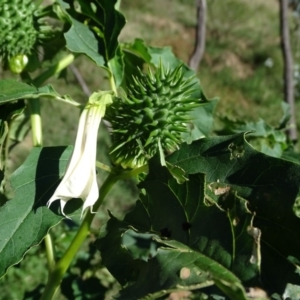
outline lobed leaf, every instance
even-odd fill
[[[182,168],[189,174],[205,173],[209,182],[221,182],[227,185],[236,185],[240,187],[239,194],[249,202],[248,209],[255,215],[252,226],[261,230],[261,241],[259,246],[261,265],[261,282],[271,293],[278,293],[282,295],[287,284],[300,285],[300,279],[296,271],[298,269],[297,264],[287,259],[291,256],[299,261],[300,245],[298,230],[300,221],[293,211],[293,206],[299,190],[300,182],[300,165],[286,160],[271,157],[254,150],[245,139],[245,134],[233,135],[199,140],[189,145],[183,144],[180,150],[168,157],[169,162]]]
[[[300,221],[293,212],[293,207],[300,185],[300,164],[268,156],[253,149],[247,142],[243,133],[235,135],[202,139],[182,146],[178,151],[167,157],[167,162],[184,170],[188,179],[181,184],[155,159],[151,159],[149,173],[144,181],[140,184],[141,194],[133,211],[127,214],[122,222],[112,216],[106,227],[102,232],[96,244],[101,253],[104,263],[124,288],[120,294],[122,299],[129,299],[136,293],[141,297],[159,296],[162,289],[167,290],[175,289],[179,286],[183,289],[199,288],[211,281],[221,289],[225,294],[233,299],[240,299],[244,293],[241,284],[248,287],[259,287],[270,294],[275,293],[283,295],[287,286],[300,286],[298,266],[300,247],[298,232]],[[139,233],[150,233],[157,242],[157,252],[146,260],[135,256],[123,240],[129,229]],[[191,276],[191,282],[180,280],[180,270],[185,267],[205,275],[196,277]],[[228,282],[218,274],[216,270],[210,271],[203,261],[209,261],[225,268]],[[193,265],[188,265],[185,260],[190,254],[193,258]],[[228,280],[233,272],[241,281]],[[175,250],[165,246],[176,245]],[[176,260],[168,260],[173,254]],[[183,247],[188,254],[182,255]]]
[[[247,233],[246,228],[251,222],[251,215],[246,208],[246,200],[236,197],[233,192],[225,202],[234,202],[227,211],[207,201],[205,175],[201,174],[190,175],[187,181],[179,185],[174,177],[158,162],[152,160],[150,167],[150,173],[140,187],[143,192],[133,211],[126,215],[124,221],[119,221],[112,216],[96,245],[101,252],[103,262],[108,269],[125,288],[120,295],[121,299],[137,299],[151,295],[156,295],[160,290],[181,289],[193,289],[215,284],[234,299],[246,299],[241,283],[229,270],[233,270],[244,281],[256,281],[259,271],[257,264],[250,264],[254,241],[252,237]],[[157,254],[146,261],[134,257],[122,240],[130,228],[140,233],[150,233],[155,235],[158,245]],[[180,278],[180,270],[184,268],[188,268],[192,275],[187,280]],[[239,222],[234,229],[232,218],[239,218]]]

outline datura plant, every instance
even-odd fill
[[[182,134],[188,131],[188,126],[192,118],[189,114],[192,110],[200,105],[200,101],[193,96],[195,86],[197,85],[194,76],[184,78],[183,66],[179,65],[172,70],[160,63],[156,70],[148,69],[148,74],[143,73],[139,68],[138,75],[134,75],[132,82],[127,88],[127,95],[118,97],[108,111],[107,119],[112,123],[113,128],[113,132],[112,136],[113,142],[110,153],[112,159],[115,164],[119,164],[125,168],[135,168],[143,165],[161,149],[162,151],[161,155],[169,154],[178,149],[183,140]]]
[[[43,40],[48,38],[51,36],[52,30],[50,26],[46,24],[45,17],[45,12],[36,5],[34,1],[28,0],[2,0],[0,7],[0,56],[5,64],[8,64],[12,72],[19,73],[25,68],[28,61],[28,56],[37,50],[37,46],[42,43]]]
[[[7,69],[0,83],[0,299],[117,299],[126,300],[179,298],[183,295],[191,299],[276,300],[299,300],[300,286],[299,190],[300,182],[299,154],[291,148],[281,148],[284,159],[257,151],[248,143],[249,132],[236,132],[231,135],[217,135],[213,127],[215,119],[213,113],[217,100],[206,99],[197,74],[175,56],[169,47],[161,48],[147,46],[140,38],[126,44],[117,40],[126,22],[120,10],[121,0],[59,0],[47,1],[47,9],[40,3],[27,0],[2,0],[0,6],[0,54],[5,68],[10,63],[12,74]],[[83,96],[69,79],[66,68],[75,61],[80,68],[72,68],[80,82],[92,82],[97,92]],[[46,40],[48,28],[43,22],[49,18],[53,18],[53,25],[61,26],[56,40]],[[27,153],[30,137],[34,146],[24,161],[17,166],[17,153]],[[75,145],[61,145],[75,128],[77,132]],[[41,52],[36,68],[29,68],[30,54]],[[24,152],[21,145],[30,127],[32,133],[26,138]],[[70,95],[61,95],[57,90],[68,90]],[[79,70],[86,69],[81,79]],[[48,130],[43,136],[44,124]],[[20,142],[19,149],[13,146]],[[271,143],[283,142],[278,139]]]

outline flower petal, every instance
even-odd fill
[[[93,106],[84,110],[81,115],[74,149],[65,174],[61,182],[57,188],[54,194],[47,203],[48,207],[56,200],[60,199],[62,214],[66,216],[63,211],[66,202],[74,198],[80,198],[84,201],[88,199],[88,201],[83,210],[88,206],[94,205],[98,198],[98,186],[96,178],[96,171],[95,166],[98,129],[101,121],[101,117],[99,113],[99,108]]]
[[[98,199],[99,195],[95,165],[97,148],[97,142],[98,130],[101,120],[105,113],[106,105],[112,104],[112,97],[111,92],[98,92],[91,95],[89,102],[81,113],[74,149],[64,176],[54,193],[47,203],[48,207],[56,200],[60,199],[60,203],[62,214],[66,216],[63,210],[66,204],[70,199],[77,198],[81,198],[84,202],[82,213],[82,215],[87,207],[92,207]]]

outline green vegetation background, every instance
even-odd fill
[[[224,1],[210,0],[208,4],[206,50],[198,72],[202,87],[208,98],[216,97],[220,98],[216,111],[215,129],[219,128],[218,116],[226,116],[230,118],[255,121],[262,118],[271,125],[277,125],[282,116],[281,103],[283,98],[282,87],[282,57],[280,48],[278,0],[228,0]],[[196,21],[195,0],[123,0],[121,8],[128,21],[120,39],[124,43],[139,37],[144,39],[147,44],[154,46],[171,46],[176,55],[186,63],[193,49]],[[47,279],[46,258],[42,244],[29,251],[25,258],[20,264],[9,269],[6,276],[0,282],[0,300],[33,299]],[[78,114],[77,109],[45,99],[42,108],[44,131],[44,146],[52,146],[73,144],[77,128]],[[82,250],[68,275],[70,279],[79,278],[88,278],[92,274],[101,280],[103,287],[102,296],[108,288],[111,292],[106,294],[107,300],[117,289],[117,285],[101,266],[99,255],[94,253],[91,262],[87,250],[94,251],[87,242],[86,248]],[[107,208],[120,218],[130,208],[137,198],[137,193],[133,182],[124,182],[115,187],[102,211],[98,213],[95,223],[95,229],[107,219]],[[108,83],[102,72],[85,57],[79,57],[75,64],[91,91],[108,88]],[[69,94],[75,99],[84,103],[87,99],[71,71],[69,69],[64,76],[50,81],[61,94]],[[62,223],[53,230],[54,239],[58,244],[57,253],[63,253],[70,241],[76,229],[76,224]],[[24,159],[32,148],[30,132],[24,141],[14,148],[10,155],[9,169],[11,173]],[[103,124],[99,134],[99,160],[108,164],[107,154],[110,140]],[[297,99],[296,108],[298,128],[300,124],[299,99]],[[84,271],[80,266],[80,262],[90,263],[92,268]],[[297,45],[296,35],[292,34],[292,45]],[[92,236],[91,241],[98,235],[96,231]],[[71,299],[60,295],[58,299]],[[98,292],[94,299],[101,299]],[[291,29],[294,21],[291,17]]]

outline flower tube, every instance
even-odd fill
[[[82,112],[80,118],[74,149],[64,176],[62,180],[52,196],[47,203],[48,208],[55,200],[60,200],[61,211],[64,216],[67,217],[64,212],[64,208],[68,200],[75,198],[81,198],[84,202],[82,211],[82,215],[87,207],[92,207],[99,197],[99,193],[97,181],[95,164],[96,160],[97,146],[97,139],[98,131],[101,120],[105,113],[106,104],[107,105],[112,103],[112,96],[111,92],[101,92],[93,93],[89,99],[89,101]]]

